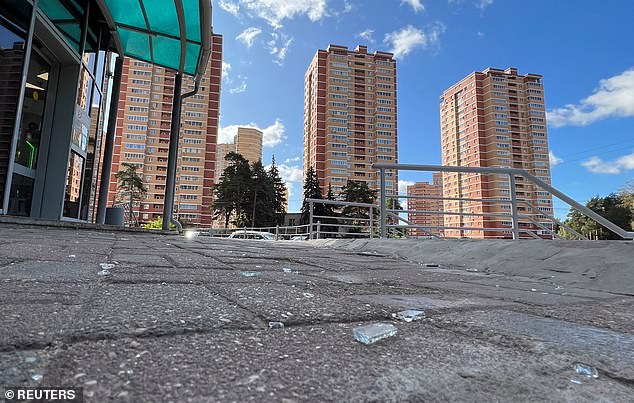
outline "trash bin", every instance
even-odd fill
[[[105,224],[110,225],[120,226],[124,226],[125,222],[125,212],[124,207],[118,206],[116,207],[106,208]]]

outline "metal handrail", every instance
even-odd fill
[[[373,163],[372,168],[379,170],[380,184],[381,238],[387,237],[386,226],[387,219],[386,192],[386,170],[403,170],[437,172],[471,173],[480,174],[497,174],[509,176],[510,203],[512,207],[512,225],[513,239],[518,240],[520,231],[519,224],[518,201],[516,193],[515,177],[524,178],[548,192],[616,234],[625,239],[634,239],[634,231],[627,231],[608,220],[587,207],[581,204],[532,174],[524,170],[516,168],[486,167],[469,167],[449,166],[402,164]]]

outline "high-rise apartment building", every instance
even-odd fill
[[[335,193],[340,192],[348,180],[366,182],[371,189],[379,189],[379,175],[370,167],[374,162],[397,163],[397,108],[396,85],[396,62],[392,53],[378,51],[369,54],[366,46],[358,46],[353,52],[344,46],[330,45],[327,50],[318,50],[311,62],[305,75],[304,90],[304,171],[313,166],[325,195],[330,184]],[[398,187],[397,173],[387,172],[387,194],[396,194]]]
[[[452,166],[521,168],[550,184],[550,172],[543,85],[541,75],[533,74],[519,75],[517,69],[511,68],[504,70],[489,68],[481,72],[474,72],[445,91],[440,98],[442,164]],[[511,214],[509,179],[508,175],[488,174],[444,173],[443,178],[443,193],[445,198],[494,199],[493,201],[474,201],[444,200],[444,210],[448,212],[460,212],[475,215],[445,215],[445,226],[462,227],[458,230],[445,230],[445,236],[462,236],[478,238],[511,238],[511,217],[497,216],[483,216],[479,214]],[[539,222],[545,226],[550,225],[539,213],[552,215],[552,196],[547,192],[535,188],[520,177],[516,177],[516,186],[514,190],[518,198],[520,214],[527,216],[519,219],[520,231],[529,229],[539,234],[545,234],[532,221]],[[519,234],[524,238],[529,236],[525,231]],[[492,230],[482,230],[476,228],[487,228]]]
[[[225,160],[226,155],[231,152],[235,152],[242,155],[250,164],[262,160],[263,132],[257,129],[249,127],[238,127],[237,133],[234,137],[234,142],[229,144],[217,144],[216,155],[217,160],[215,176],[217,184],[229,162]]]
[[[430,233],[437,235],[442,235],[443,231],[441,227],[444,225],[444,218],[442,214],[435,214],[430,212],[442,212],[443,208],[442,193],[442,173],[433,173],[433,182],[417,182],[407,187],[407,201],[408,219],[413,225],[427,228],[413,228],[408,235],[413,236],[429,236]]]
[[[121,162],[136,163],[148,189],[146,199],[139,204],[138,217],[142,224],[162,216],[166,180],[175,73],[171,70],[126,57],[124,64],[118,110],[113,162],[109,190],[109,202],[113,202],[117,192],[117,181],[114,175],[121,169]],[[212,38],[212,53],[197,94],[183,99],[174,207],[175,218],[193,225],[212,225],[212,190],[214,183],[221,80],[222,48],[222,36],[214,34]],[[185,76],[183,80],[183,92],[194,89],[193,78]]]

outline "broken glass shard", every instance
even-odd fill
[[[571,382],[575,384],[581,384],[583,383],[579,380],[575,378],[571,379]]]
[[[582,363],[576,363],[573,365],[573,369],[580,375],[582,375],[591,378],[598,378],[599,376],[597,369],[595,367]]]
[[[272,329],[283,329],[284,327],[284,323],[282,322],[273,321],[269,322],[269,328]]]
[[[115,264],[111,263],[99,263],[100,267],[104,270],[109,270],[115,267]]]
[[[261,276],[261,272],[256,272],[247,271],[240,273],[245,277],[257,277]]]
[[[424,311],[414,310],[403,310],[405,311],[400,311],[395,314],[392,315],[396,317],[400,320],[407,322],[411,322],[417,320],[419,320],[425,317],[425,313]]]
[[[353,337],[358,341],[364,344],[372,344],[380,340],[396,335],[397,331],[396,327],[394,325],[386,323],[377,323],[358,327],[353,329]]]
[[[306,298],[313,298],[314,296],[314,294],[306,292],[302,294],[304,295],[303,296]]]
[[[35,374],[31,376],[32,379],[37,382],[41,381],[43,379],[43,375],[39,374]]]
[[[292,269],[288,268],[286,268],[286,267],[282,269],[284,273],[292,273]]]
[[[106,276],[110,274],[109,270],[102,270],[98,272],[98,276]]]

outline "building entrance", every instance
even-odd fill
[[[49,88],[55,86],[49,82],[54,78],[53,69],[57,70],[57,64],[49,61],[36,50],[32,48],[27,75],[21,117],[18,128],[13,169],[13,175],[9,194],[8,215],[30,216],[31,208],[36,181],[36,173],[41,145],[43,138],[50,130],[50,119],[45,119],[48,110],[47,103],[53,102],[48,96]]]

